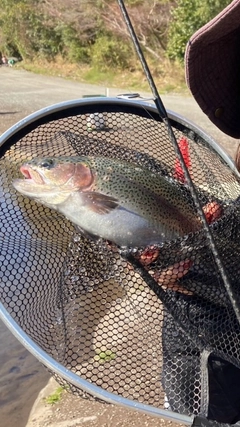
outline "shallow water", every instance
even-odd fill
[[[30,354],[12,334],[7,328],[1,320],[0,322],[0,383],[0,411],[1,427],[25,427],[33,404],[39,392],[46,384],[50,376],[46,369],[39,363],[37,359]]]

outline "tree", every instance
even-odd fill
[[[232,1],[228,0],[179,0],[176,5],[172,10],[172,18],[169,25],[168,34],[167,54],[169,58],[179,60],[183,62],[187,42],[194,33],[196,31],[214,17]]]
[[[138,38],[139,42],[150,55],[158,59],[160,59],[164,50],[165,50],[167,41],[166,37],[167,33],[167,29],[169,24],[170,8],[173,3],[172,1],[162,0],[153,0],[149,1],[139,0],[127,0],[126,4],[128,12]],[[124,21],[119,7],[116,0],[111,1],[107,0],[101,0],[102,9],[101,14],[103,20],[106,28],[114,34],[119,36],[128,43],[131,43],[129,33]]]
[[[23,58],[27,58],[31,59],[37,55],[50,56],[50,57],[58,51],[60,42],[58,35],[56,33],[51,21],[46,18],[41,7],[41,3],[36,0],[0,0],[0,18],[1,38],[2,42],[1,49],[10,55],[19,55]]]

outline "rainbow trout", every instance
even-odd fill
[[[21,193],[61,213],[81,229],[85,233],[103,238],[115,243],[120,246],[135,247],[143,247],[153,244],[157,244],[197,231],[201,228],[201,223],[190,200],[182,190],[182,185],[162,176],[155,174],[143,167],[124,161],[102,157],[88,156],[78,156],[80,157],[37,158],[23,164],[20,170],[25,178],[14,180],[13,185]]]

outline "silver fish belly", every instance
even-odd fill
[[[64,202],[57,205],[57,210],[72,222],[90,234],[98,236],[111,241],[120,246],[144,247],[148,245],[160,243],[166,240],[166,230],[160,228],[153,225],[149,224],[148,220],[137,214],[120,206],[108,213],[99,215],[82,204],[81,198],[81,194],[73,194]],[[171,231],[171,238],[177,237],[177,235],[173,235]]]

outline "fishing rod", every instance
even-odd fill
[[[187,167],[173,131],[168,115],[160,96],[151,73],[141,47],[123,0],[117,0],[124,20],[128,30],[138,57],[140,61],[153,95],[155,105],[162,120],[165,125],[171,142],[179,159],[183,171],[192,197],[197,208],[205,230],[207,239],[211,248],[215,263],[219,270],[224,284],[233,307],[234,311],[240,325],[240,310],[229,279],[221,259],[219,252],[217,248],[211,231],[204,213],[193,183]]]

